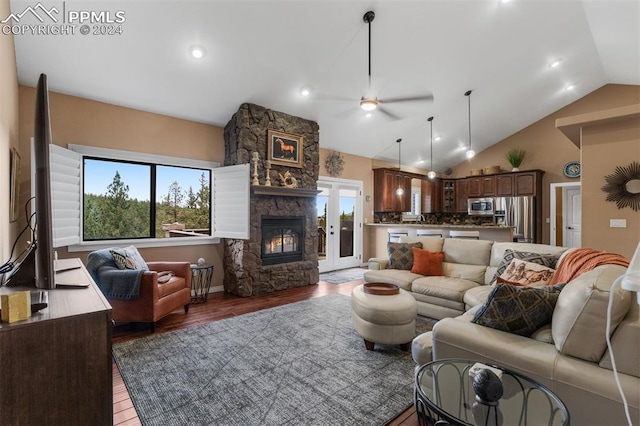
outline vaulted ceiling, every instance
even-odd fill
[[[52,91],[216,125],[224,126],[241,103],[249,102],[319,122],[321,148],[398,162],[397,138],[402,138],[402,164],[428,168],[430,135],[427,117],[434,116],[434,168],[440,171],[464,161],[469,138],[467,90],[471,90],[471,144],[476,153],[608,83],[640,84],[640,2],[636,0],[439,0],[411,1],[395,0],[343,1],[299,0],[129,1],[63,1],[42,3],[58,21],[54,25],[75,25],[74,34],[48,35],[19,34],[14,36],[20,84],[34,86],[39,73],[46,73]],[[432,94],[433,100],[384,105],[389,115],[376,111],[368,118],[359,107],[360,98],[368,92],[368,27],[362,16],[370,9],[377,15],[371,25],[371,93],[380,99]],[[22,13],[34,5],[32,1],[11,1],[11,12],[21,18],[17,25],[40,24],[33,13]],[[93,11],[104,20],[125,20],[111,26],[81,21],[70,12]],[[194,46],[204,47],[205,55],[197,60],[189,51]],[[120,29],[122,34],[100,35],[92,33]],[[81,34],[81,24],[89,25],[89,34]],[[309,97],[299,94],[303,87],[311,89]],[[55,23],[43,17],[47,26]]]

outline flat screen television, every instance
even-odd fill
[[[51,135],[47,78],[46,74],[41,74],[37,86],[35,112],[35,121],[32,156],[34,157],[35,168],[32,172],[35,202],[30,205],[35,205],[35,221],[33,225],[34,233],[28,254],[5,283],[10,286],[33,286],[43,289],[55,289],[55,272],[54,268],[51,193],[50,162],[50,153]]]

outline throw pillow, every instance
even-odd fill
[[[498,284],[490,293],[486,302],[473,318],[472,322],[484,326],[524,336],[528,336],[544,325],[551,322],[553,312],[561,290],[567,284],[560,284],[553,286],[529,287],[521,287],[504,284]]]
[[[497,278],[501,276],[512,261],[514,259],[518,259],[542,265],[554,269],[559,257],[560,256],[548,254],[542,254],[530,252],[522,252],[509,249],[506,249],[504,254],[503,259],[497,269],[493,279],[492,278],[492,283],[496,282]]]
[[[119,269],[144,270],[148,270],[148,266],[140,254],[135,246],[130,246],[125,248],[114,248],[109,250],[113,258],[116,265]]]
[[[515,258],[511,262],[502,275],[497,278],[497,283],[504,282],[514,285],[527,286],[538,286],[547,285],[550,281],[555,271],[554,269],[546,267],[536,263],[525,261]]]
[[[443,267],[442,265],[444,256],[444,252],[433,252],[415,247],[413,247],[413,267],[411,268],[411,272],[427,276],[443,276]]]
[[[398,243],[388,242],[387,246],[389,257],[389,269],[412,270],[414,260],[413,257],[413,247],[422,248],[422,243],[419,242],[415,243]]]

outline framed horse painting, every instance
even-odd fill
[[[268,130],[268,158],[271,162],[271,164],[302,168],[303,158],[303,136],[289,134],[272,130]]]

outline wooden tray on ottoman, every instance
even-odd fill
[[[365,293],[377,295],[392,295],[399,294],[399,286],[393,284],[383,283],[365,283],[363,286],[363,290]]]

